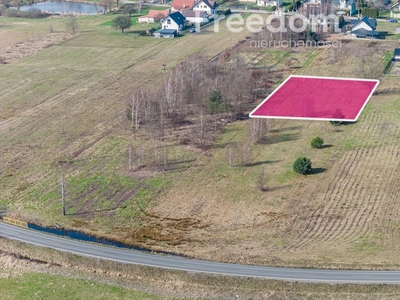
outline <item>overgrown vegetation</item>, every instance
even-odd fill
[[[127,114],[133,130],[138,131],[143,128],[147,133],[150,140],[156,139],[161,140],[165,139],[166,131],[171,129],[176,130],[181,127],[189,127],[192,134],[179,142],[183,144],[190,142],[196,146],[204,149],[211,146],[216,135],[228,121],[235,120],[247,110],[254,99],[251,94],[265,81],[266,72],[263,72],[255,78],[245,62],[243,57],[239,54],[232,58],[232,64],[226,64],[220,61],[209,61],[199,54],[189,56],[175,68],[163,76],[163,80],[158,88],[134,90],[128,103]],[[260,131],[265,132],[261,129],[255,129]],[[257,134],[261,136],[262,132]]]

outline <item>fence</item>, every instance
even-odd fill
[[[28,223],[26,222],[21,221],[6,217],[3,217],[3,222],[14,225],[26,228],[28,228]]]

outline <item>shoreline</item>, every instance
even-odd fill
[[[92,1],[93,2],[87,1],[81,1],[67,0],[63,1],[51,0],[47,1],[46,0],[42,1],[34,1],[33,3],[27,4],[22,5],[21,8],[24,7],[35,8],[36,5],[42,3],[47,3],[51,2],[55,3],[59,3],[61,4],[66,2],[70,3],[85,4],[92,6],[96,11],[95,12],[73,11],[72,10],[66,11],[65,8],[62,10],[54,11],[56,10],[44,10],[40,9],[43,14],[50,15],[75,15],[79,16],[80,15],[87,16],[102,15],[106,14],[106,8],[102,5],[98,5],[96,2]]]

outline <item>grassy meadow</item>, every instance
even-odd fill
[[[243,39],[245,33],[232,36],[226,35],[226,28],[215,34],[208,29],[199,35],[191,35],[172,40],[139,37],[131,32],[115,35],[115,29],[102,25],[114,16],[78,17],[80,33],[73,38],[31,56],[27,56],[2,66],[0,71],[1,109],[1,188],[0,203],[7,206],[11,215],[23,218],[49,225],[60,222],[65,226],[102,221],[91,229],[103,232],[115,232],[110,223],[116,227],[137,222],[138,211],[145,209],[147,202],[162,190],[176,174],[160,174],[156,176],[130,174],[127,170],[127,150],[129,145],[136,147],[143,144],[131,133],[125,113],[129,96],[134,88],[158,85],[161,79],[164,64],[168,70],[191,53],[201,52],[207,57],[213,57],[233,41]],[[49,28],[55,33],[65,31],[65,19],[56,17],[40,20],[2,19],[1,32],[5,46],[15,43],[20,43],[26,38],[50,33]],[[190,150],[177,147],[173,142],[165,146],[169,148],[169,157],[180,161],[183,166],[196,158],[197,154]],[[74,200],[67,202],[69,217],[65,218],[59,215],[59,194],[61,173],[66,175],[67,198]],[[61,162],[68,156],[78,158],[66,168]],[[108,212],[117,218],[115,223],[111,217],[103,218]],[[91,213],[95,211],[102,211],[99,215]]]
[[[5,277],[0,277],[0,288],[3,294],[2,299],[60,299],[127,299],[166,299],[163,297],[147,294],[116,286],[109,285],[82,279],[75,279],[62,276],[51,275],[40,273],[29,272],[5,278],[9,274],[5,273],[4,274],[0,272]]]

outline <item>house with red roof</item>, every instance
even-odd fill
[[[188,9],[192,9],[194,5],[196,2],[196,0],[172,0],[171,7],[170,7],[172,12],[175,11],[179,11],[181,12]]]
[[[165,9],[167,10],[149,10],[149,13],[146,15],[138,17],[138,23],[152,23],[159,22],[163,19],[167,17],[169,13],[169,9]]]

